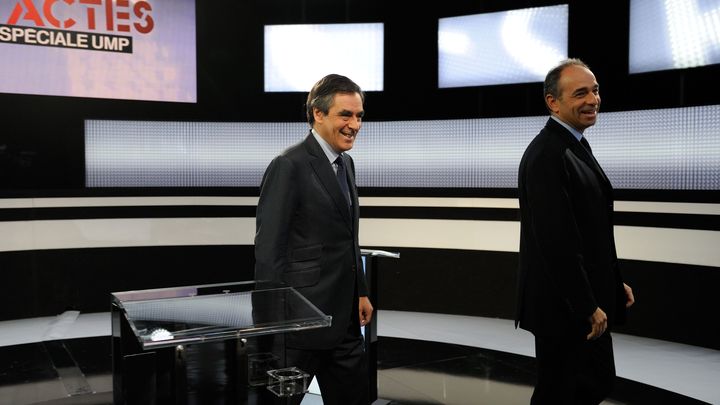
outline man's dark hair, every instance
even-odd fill
[[[351,94],[358,93],[364,103],[364,94],[359,86],[350,79],[344,76],[336,74],[329,74],[318,81],[309,92],[306,103],[306,108],[307,120],[311,127],[314,123],[314,119],[313,110],[316,108],[324,114],[328,114],[329,110],[333,103],[334,96],[339,93],[344,94]]]
[[[558,85],[562,71],[569,66],[580,66],[590,70],[590,69],[582,60],[575,58],[571,58],[562,61],[555,67],[550,70],[547,74],[544,82],[543,97],[544,98],[549,94],[553,96],[553,98],[558,99],[560,98],[560,90]]]

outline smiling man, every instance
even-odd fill
[[[369,404],[368,378],[365,355],[360,326],[370,322],[373,310],[365,281],[358,242],[359,207],[353,160],[346,152],[352,148],[362,124],[364,95],[359,86],[345,76],[330,74],[316,83],[308,95],[306,106],[310,132],[303,141],[287,149],[270,163],[263,178],[256,216],[255,258],[255,277],[259,287],[292,286],[332,319],[332,327],[290,334],[286,340],[286,357],[288,366],[295,366],[317,377],[324,405]],[[299,403],[303,396],[292,397],[292,403]]]
[[[625,319],[625,309],[633,304],[634,298],[631,288],[623,283],[618,264],[613,231],[613,189],[607,177],[593,156],[589,145],[583,136],[584,131],[596,123],[600,104],[599,86],[594,75],[584,63],[577,59],[568,59],[547,73],[544,85],[545,103],[552,116],[527,148],[520,163],[518,181],[521,219],[520,254],[516,324],[534,334],[538,377],[531,404],[565,405],[598,404],[611,392],[615,376],[615,369],[610,328]]]

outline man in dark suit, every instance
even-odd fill
[[[325,405],[368,404],[368,376],[360,327],[370,322],[373,309],[368,297],[368,291],[362,267],[358,238],[359,210],[353,159],[343,152],[351,150],[362,123],[364,95],[359,86],[345,76],[330,74],[316,83],[307,97],[306,110],[311,131],[303,141],[287,149],[270,163],[263,177],[256,218],[255,254],[256,258],[255,277],[260,286],[287,285],[295,288],[323,312],[332,316],[332,327],[290,334],[286,342],[287,363],[316,376]]]
[[[573,405],[598,404],[610,393],[615,377],[615,370],[610,329],[612,325],[624,321],[626,308],[634,303],[633,291],[622,281],[615,247],[613,225],[613,189],[607,177],[595,159],[583,134],[584,130],[595,124],[600,106],[599,86],[591,70],[579,59],[568,59],[550,71],[546,77],[544,87],[546,105],[552,115],[545,126],[526,149],[519,166],[519,195],[521,219],[520,257],[516,324],[534,334],[538,377],[531,404]]]

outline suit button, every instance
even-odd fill
[[[355,272],[356,271],[356,267],[354,264],[351,269],[352,272]]]

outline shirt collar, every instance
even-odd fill
[[[580,141],[583,136],[583,134],[571,126],[561,120],[557,117],[553,115],[549,116],[553,119],[569,131],[570,131],[573,136],[579,141]]]
[[[340,156],[319,134],[313,127],[311,131],[313,135],[316,140],[320,145],[323,151],[328,159],[330,163],[334,163],[338,156]]]

